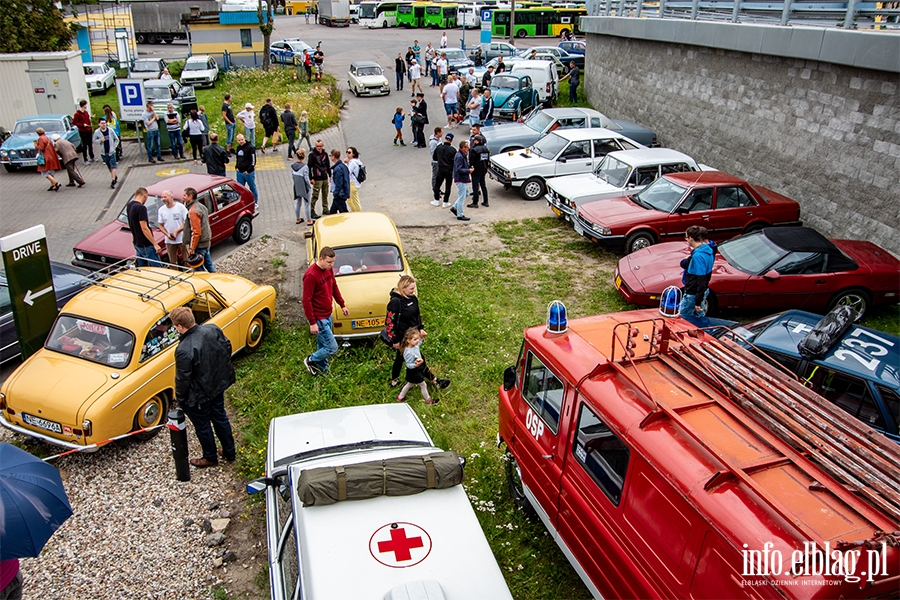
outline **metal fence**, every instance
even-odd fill
[[[588,0],[588,16],[612,16],[642,18],[669,18],[718,21],[830,27],[839,27],[851,29],[900,30],[900,2],[860,2],[856,0],[845,2],[822,0],[815,2],[797,2],[790,0],[783,2],[756,2],[707,0],[646,2],[641,0]]]

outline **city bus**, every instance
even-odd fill
[[[361,2],[359,5],[359,25],[364,27],[373,28],[397,27],[398,23],[398,2],[383,1],[379,2],[371,1],[369,2]]]
[[[522,38],[529,36],[541,36],[560,37],[562,33],[567,31],[577,34],[581,33],[578,20],[582,16],[587,16],[586,8],[567,8],[555,9],[544,7],[540,8],[533,8],[515,9],[515,37]],[[495,9],[492,15],[492,36],[502,37],[509,37],[510,9]]]
[[[423,2],[406,2],[398,4],[397,15],[397,22],[399,26],[410,28],[421,28],[425,26],[425,12],[427,7],[432,6],[432,2]]]
[[[431,6],[427,6],[425,10],[425,27],[444,29],[453,28],[457,27],[458,4],[432,4]]]

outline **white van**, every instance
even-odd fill
[[[477,28],[481,26],[481,21],[480,17],[482,4],[465,4],[459,3],[457,22],[461,27],[470,28]]]
[[[542,60],[524,60],[513,63],[511,73],[526,73],[531,77],[534,88],[538,93],[539,101],[546,106],[552,106],[552,103],[557,99],[559,92],[559,77],[556,67],[554,63]]]

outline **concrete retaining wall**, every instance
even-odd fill
[[[788,195],[801,203],[803,221],[828,236],[870,240],[900,256],[900,80],[895,72],[855,68],[823,62],[608,35],[588,34],[585,88],[590,104],[611,117],[631,120],[656,130],[662,145],[683,151],[702,162]]]

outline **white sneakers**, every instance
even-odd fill
[[[433,200],[429,203],[433,206],[437,206],[435,207],[441,206],[441,202],[438,200]]]

